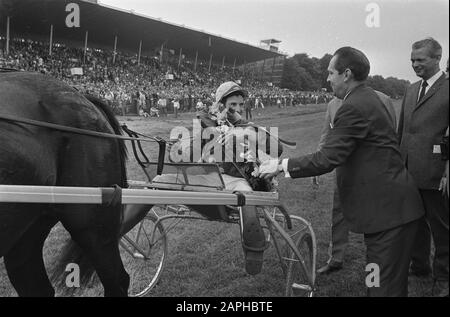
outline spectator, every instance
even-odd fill
[[[246,120],[252,119],[252,109],[254,106],[254,100],[252,95],[249,95],[249,96],[245,102],[244,104],[245,114],[246,116]]]
[[[52,56],[48,56],[48,43],[34,41],[22,39],[11,39],[9,56],[0,51],[0,66],[45,73],[64,81],[81,91],[91,93],[107,100],[116,114],[126,115],[129,109],[136,114],[141,106],[146,110],[155,107],[163,90],[167,99],[181,98],[179,111],[195,111],[195,100],[202,99],[203,103],[210,104],[210,98],[215,88],[224,80],[232,81],[239,78],[245,85],[248,90],[259,99],[258,107],[269,106],[276,104],[276,98],[283,98],[292,94],[296,97],[304,92],[292,92],[273,86],[268,86],[266,82],[257,80],[239,70],[228,67],[213,67],[208,71],[208,63],[198,63],[195,72],[193,68],[194,62],[186,58],[178,69],[178,60],[168,59],[168,63],[160,64],[159,59],[154,56],[141,56],[141,61],[138,66],[136,56],[117,52],[115,61],[113,65],[113,52],[108,50],[88,48],[85,60],[84,50],[60,44],[53,44]],[[74,75],[72,71],[81,69],[81,75]],[[173,79],[167,79],[166,74],[173,74]]]
[[[144,111],[143,107],[140,107],[139,110],[139,116],[143,116],[144,118],[148,118],[149,116],[149,114],[148,113]]]
[[[180,108],[180,103],[178,99],[179,98],[175,98],[173,102],[173,106],[175,117],[176,119],[178,116],[178,112]]]
[[[163,117],[167,117],[167,99],[165,97],[161,97],[158,101],[158,109],[160,110],[162,118]]]

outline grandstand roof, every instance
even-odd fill
[[[282,54],[244,43],[212,34],[141,15],[131,11],[127,11],[100,4],[95,4],[78,0],[0,0],[0,34],[5,35],[6,31],[6,17],[10,15],[10,27],[11,37],[19,36],[28,36],[32,38],[49,38],[51,23],[54,27],[54,42],[73,43],[84,46],[85,32],[88,31],[88,47],[113,47],[115,34],[118,36],[117,49],[137,52],[140,40],[143,41],[142,52],[148,52],[164,44],[164,48],[173,49],[178,53],[181,47],[183,54],[194,58],[197,50],[199,59],[209,60],[211,52],[213,56],[213,62],[220,63],[225,55],[225,64],[232,64],[236,58],[236,65],[281,56]],[[80,8],[80,28],[68,28],[65,24],[66,16],[70,13],[65,10],[67,3],[78,3]]]

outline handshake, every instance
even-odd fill
[[[266,179],[270,179],[275,177],[280,173],[284,170],[283,169],[281,163],[281,159],[268,159],[261,163],[262,164],[258,167],[254,169],[256,170],[252,173],[253,176],[262,178]]]

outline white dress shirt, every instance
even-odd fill
[[[425,89],[425,95],[428,91],[433,85],[440,77],[443,73],[440,69],[437,73],[427,80],[426,81],[428,85],[427,86]],[[420,94],[421,89],[422,91],[422,85],[424,81],[425,80],[421,80],[421,82],[418,97],[417,95],[417,99],[418,101]]]

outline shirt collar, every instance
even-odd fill
[[[428,85],[427,87],[431,87],[440,77],[443,73],[440,69],[437,73],[427,80],[426,81]],[[422,78],[421,84],[421,86],[424,81]]]
[[[365,84],[363,83],[361,83],[359,84],[348,91],[344,98],[342,99],[345,101],[349,95],[359,87]]]

